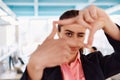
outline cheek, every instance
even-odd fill
[[[81,37],[83,38],[79,38],[80,43],[81,42],[84,42],[85,38],[86,37]]]
[[[66,35],[62,33],[58,35],[60,36],[59,37],[64,39],[68,39],[70,38],[66,36]]]

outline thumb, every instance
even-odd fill
[[[92,23],[92,28],[90,30],[89,37],[88,35],[88,40],[87,47],[91,47],[93,42],[95,32],[103,28],[104,24],[104,22],[100,20],[96,21],[93,25]]]
[[[53,22],[53,27],[52,31],[48,37],[46,38],[50,39],[53,39],[56,33],[57,33],[56,22]]]

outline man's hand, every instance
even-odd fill
[[[84,10],[83,11],[83,18],[91,27],[90,29],[89,27],[90,33],[88,39],[88,45],[92,45],[93,39],[94,39],[94,35],[97,30],[103,29],[105,33],[106,33],[113,38],[117,40],[120,40],[120,36],[118,35],[120,35],[120,31],[116,25],[114,25],[116,24],[111,21],[113,20],[111,20],[106,12],[100,8],[97,7],[93,5],[91,5],[91,6],[87,8]]]
[[[91,5],[91,6],[83,10],[79,11],[79,15],[76,17],[68,19],[56,21],[57,24],[66,25],[71,24],[75,22],[79,23],[81,26],[85,27],[90,30],[90,31],[87,44],[85,47],[89,47],[92,46],[92,43],[94,39],[94,35],[97,30],[103,29],[105,32],[106,33],[112,37],[117,40],[120,40],[120,35],[119,37],[120,33],[119,30],[115,24],[111,21],[109,17],[105,12],[105,11],[100,8],[97,7],[93,5]]]
[[[47,67],[51,67],[63,64],[64,63],[68,63],[72,58],[71,53],[70,55],[71,51],[71,50],[69,46],[67,41],[61,38],[59,39],[54,39],[54,37],[57,31],[55,24],[54,22],[53,24],[53,28],[52,32],[46,39],[43,43],[42,45],[38,46],[37,50],[32,54],[28,64],[27,66],[27,70],[30,77],[30,79],[35,80],[40,80],[42,78],[43,70]]]

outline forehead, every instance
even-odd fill
[[[69,30],[75,32],[85,32],[86,30],[86,28],[78,24],[71,24],[69,25],[65,25],[61,27],[61,31]]]

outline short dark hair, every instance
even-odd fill
[[[94,46],[91,48],[96,51],[98,49]]]
[[[65,12],[60,16],[59,20],[67,19],[72,18],[78,16],[79,12],[79,10],[69,10]],[[58,25],[58,30],[60,33],[61,30],[61,26],[63,25]]]

